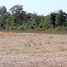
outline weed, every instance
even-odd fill
[[[41,40],[40,37],[39,40]]]
[[[39,43],[39,45],[42,45],[42,43]]]
[[[30,43],[28,43],[28,47],[31,47]]]
[[[27,47],[31,47],[31,44],[29,42],[28,44],[23,44]]]
[[[36,46],[36,43],[33,44]]]
[[[26,46],[27,48],[27,44],[23,44]]]
[[[47,43],[50,44],[50,42]]]
[[[51,39],[54,37],[52,36],[48,37]]]
[[[12,35],[15,37],[18,35],[14,34]]]

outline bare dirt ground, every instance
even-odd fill
[[[67,67],[67,35],[51,34],[35,33],[16,33],[12,34],[2,34],[0,37],[0,67]]]

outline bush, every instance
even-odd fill
[[[14,26],[10,26],[9,30],[15,30],[18,29]]]
[[[59,26],[53,29],[56,31],[60,31],[65,30],[63,26]]]
[[[17,30],[23,30],[23,26],[18,26]]]
[[[0,27],[0,30],[4,30],[4,28],[2,27]]]
[[[67,27],[65,27],[65,31],[67,31]]]

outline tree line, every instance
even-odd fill
[[[23,10],[23,6],[21,5],[14,5],[13,8],[12,6],[8,12],[7,9],[5,6],[0,6],[0,30],[33,30],[31,29],[38,30],[63,30],[67,31],[67,13],[66,13],[61,10],[56,11],[58,12],[52,12],[48,15],[47,16],[39,15],[35,13],[34,14],[30,13],[27,13],[27,12]]]

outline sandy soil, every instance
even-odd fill
[[[67,67],[67,35],[51,34],[46,34],[38,33],[40,34],[36,33],[15,33],[13,34],[2,34],[0,37],[0,67]]]

